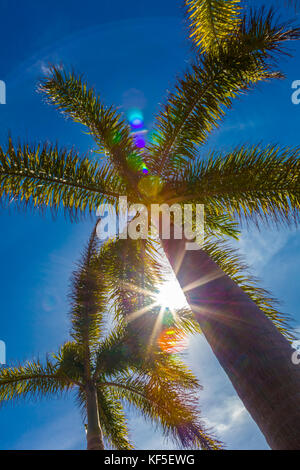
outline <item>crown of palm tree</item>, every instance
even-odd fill
[[[108,202],[117,205],[119,196],[127,196],[129,203],[173,202],[205,205],[206,242],[204,248],[226,273],[230,275],[243,288],[284,334],[289,335],[285,316],[278,311],[271,295],[256,285],[255,280],[244,274],[245,267],[236,254],[219,239],[225,236],[238,237],[238,222],[263,221],[288,224],[298,222],[300,197],[299,184],[299,149],[279,146],[240,146],[229,153],[210,154],[203,159],[200,152],[210,133],[220,122],[234,100],[260,82],[283,76],[276,68],[277,55],[285,52],[284,47],[287,41],[299,39],[300,29],[276,22],[273,10],[261,10],[243,14],[239,1],[187,0],[186,7],[191,36],[195,49],[195,62],[179,80],[157,117],[152,142],[142,152],[135,144],[129,125],[115,108],[104,105],[93,89],[89,88],[82,77],[54,67],[39,89],[53,105],[67,117],[85,126],[96,143],[95,153],[101,155],[101,160],[46,144],[38,146],[14,144],[10,138],[7,149],[0,148],[0,193],[2,204],[13,203],[17,206],[33,206],[43,210],[49,208],[55,213],[62,209],[72,220],[94,212],[101,203]],[[150,239],[143,254],[150,257],[155,248]],[[136,254],[128,242],[124,248],[134,258]],[[144,175],[142,169],[146,166],[150,174]],[[118,271],[116,278],[125,274]]]
[[[145,355],[146,344],[152,332],[149,328],[154,317],[154,313],[149,312],[150,321],[143,323],[143,335],[137,335],[137,329],[141,326],[134,320],[129,323],[122,321],[122,315],[109,333],[105,334],[106,325],[105,316],[110,293],[110,276],[103,267],[108,266],[108,257],[112,265],[111,253],[115,250],[112,243],[102,247],[99,251],[95,228],[81,262],[72,279],[71,304],[71,340],[62,345],[57,354],[48,355],[44,363],[40,361],[31,361],[19,366],[0,368],[0,402],[37,398],[63,394],[74,389],[87,421],[87,431],[89,439],[89,393],[94,390],[96,395],[100,426],[107,444],[117,449],[129,449],[134,448],[128,437],[127,424],[124,411],[124,405],[132,405],[147,419],[160,426],[166,436],[173,438],[176,443],[184,447],[200,447],[206,449],[217,449],[221,447],[221,443],[208,434],[201,421],[197,401],[197,393],[200,388],[197,380],[178,355],[169,354],[159,349],[155,342]]]

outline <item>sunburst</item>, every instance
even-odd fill
[[[178,323],[178,314],[175,312],[184,308],[189,308],[183,292],[179,284],[174,275],[168,278],[160,287],[157,291],[153,291],[139,287],[139,286],[124,282],[122,283],[125,288],[142,295],[144,298],[151,299],[152,301],[131,313],[126,319],[131,322],[157,308],[157,317],[152,330],[146,350],[147,355],[150,351],[152,346],[162,327],[164,319],[164,315],[166,312],[170,312],[173,318],[175,324]]]

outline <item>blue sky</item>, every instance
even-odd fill
[[[0,0],[0,12],[3,20],[0,35],[1,44],[0,79],[7,83],[7,105],[0,105],[0,144],[5,145],[9,131],[16,138],[30,142],[58,142],[60,146],[74,147],[85,154],[94,144],[79,126],[65,120],[52,108],[46,105],[36,91],[37,80],[42,77],[49,63],[61,63],[83,73],[91,85],[95,87],[106,103],[112,103],[125,109],[129,101],[136,99],[144,111],[146,128],[151,129],[154,115],[167,90],[171,88],[176,75],[187,67],[191,55],[185,32],[180,1],[169,0],[111,1],[87,0],[83,3],[75,0],[20,2],[16,0]],[[69,278],[92,226],[92,221],[73,224],[61,217],[53,221],[49,214],[19,212],[0,208],[1,310],[0,338],[7,344],[7,362],[41,356],[48,351],[54,351],[68,336],[68,306],[66,300]],[[298,145],[300,107],[291,103],[291,83],[300,78],[300,44],[293,44],[294,56],[279,63],[287,76],[286,80],[259,86],[256,91],[236,102],[219,130],[214,131],[209,142],[209,148],[227,149],[236,144],[261,142]],[[79,412],[70,397],[63,400],[46,400],[41,403],[25,403],[3,407],[0,411],[0,449],[72,449],[85,448],[84,433]],[[264,449],[268,447],[258,428],[249,416],[203,338],[194,338],[186,357],[204,387],[200,400],[203,416],[230,449]],[[297,230],[256,230],[251,226],[243,235],[240,246],[253,270],[283,303],[283,310],[293,315],[296,325],[300,323],[298,295],[300,251],[300,238]],[[138,448],[166,448],[172,445],[162,440],[159,434],[136,415],[130,415],[132,436]]]

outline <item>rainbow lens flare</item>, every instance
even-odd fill
[[[170,327],[172,328],[164,329],[160,334],[158,339],[158,343],[161,349],[165,352],[171,354],[179,353],[188,347],[188,338],[185,332],[178,328]]]
[[[133,131],[131,134],[133,137],[134,142],[137,149],[144,149],[146,146],[146,141],[145,134],[148,132],[145,130],[143,130],[144,124],[143,115],[141,111],[137,109],[131,109],[128,113],[128,117],[131,127]],[[132,169],[139,171],[143,173],[143,175],[148,175],[149,171],[147,167],[142,160],[141,156],[134,153],[129,155],[128,162]]]
[[[133,109],[129,111],[128,116],[129,121],[132,128],[136,130],[137,129],[142,129],[144,125],[143,115],[141,111],[136,109]]]
[[[146,142],[145,138],[142,134],[138,134],[134,136],[134,140],[136,147],[140,148],[144,148],[146,146]]]
[[[127,160],[128,164],[132,170],[136,171],[140,171],[144,165],[142,159],[140,155],[134,152],[132,152],[132,153],[128,155]]]

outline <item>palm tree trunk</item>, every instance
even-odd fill
[[[104,450],[103,436],[100,424],[99,417],[98,404],[96,388],[92,385],[88,385],[86,390],[87,404],[87,450]]]
[[[205,336],[218,360],[225,371],[246,408],[261,430],[272,449],[300,450],[300,365],[293,365],[291,358],[293,351],[290,344],[274,325],[241,288],[227,276],[203,250],[185,251],[185,240],[172,240],[163,240],[164,249],[182,288],[189,285],[191,289],[186,293],[187,299],[200,325]]]

